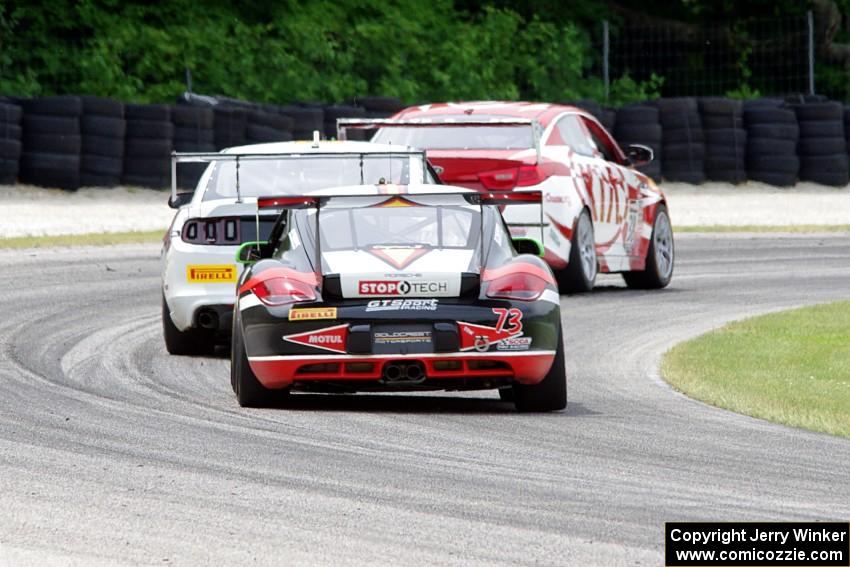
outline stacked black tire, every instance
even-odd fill
[[[656,100],[655,104],[659,110],[662,129],[662,174],[665,180],[699,184],[705,181],[705,147],[703,130],[696,100],[692,98],[670,98]]]
[[[620,108],[617,112],[616,121],[613,134],[619,145],[625,150],[630,144],[640,144],[650,147],[654,153],[654,158],[651,164],[637,168],[656,181],[661,181],[662,164],[661,160],[662,150],[662,130],[659,120],[659,109],[649,106],[636,105]]]
[[[744,123],[747,133],[747,175],[749,179],[781,187],[795,185],[800,164],[796,151],[799,129],[794,111],[783,107],[773,101],[750,101],[744,105]]]
[[[705,172],[707,180],[727,182],[737,184],[747,180],[746,167],[747,133],[743,126],[743,106],[741,101],[724,98],[700,98],[698,103],[705,142]]]
[[[220,105],[214,106],[214,142],[217,150],[245,144],[246,140],[248,119],[248,110],[245,108]]]
[[[405,104],[399,99],[395,97],[373,96],[366,96],[355,99],[351,104],[363,107],[367,118],[388,118],[404,108]]]
[[[293,138],[292,127],[293,129],[293,122],[291,118],[276,112],[271,112],[264,110],[251,110],[248,115],[248,120],[246,132],[246,143],[252,144],[291,141]]]
[[[143,105],[129,104],[125,106],[126,128],[124,166],[122,184],[158,188],[170,187],[171,182],[171,170],[170,157],[173,147],[174,128],[171,118],[171,106],[162,104]]]
[[[288,105],[280,107],[280,113],[290,118],[292,122],[292,130],[293,138],[297,140],[313,140],[313,131],[320,131],[320,136],[324,136],[324,110],[319,106],[305,103],[297,105]]]
[[[844,118],[844,109],[840,103],[832,101],[799,104],[794,106],[800,131],[797,152],[800,158],[800,166],[799,177],[801,181],[809,181],[825,185],[844,187],[850,182],[850,169],[848,165],[847,144],[845,137]]]
[[[173,149],[178,152],[215,152],[213,120],[214,116],[212,107],[206,106],[192,106],[184,104],[179,104],[171,107],[171,120],[174,127],[173,140]],[[182,163],[177,165],[177,183],[180,188],[193,189],[197,184],[207,165],[206,163]]]
[[[21,108],[10,100],[0,99],[0,184],[14,184],[18,176],[21,151],[21,129],[20,125],[22,113]]]
[[[844,105],[844,126],[845,138],[848,150],[848,159],[850,159],[850,104]]]
[[[325,107],[324,112],[324,129],[326,137],[330,139],[337,139],[337,119],[344,118],[363,118],[367,115],[365,109],[361,107],[352,105],[334,105]],[[369,138],[369,131],[361,129],[351,129],[346,132],[348,140],[365,140]]]
[[[82,112],[82,100],[75,96],[56,96],[51,97],[31,99],[23,101],[22,134],[22,150],[20,164],[19,179],[23,182],[41,186],[66,189],[77,189],[80,184],[80,170],[81,148],[80,119]]]
[[[82,96],[83,112],[81,120],[82,146],[80,181],[81,186],[91,186],[112,187],[121,183],[123,168],[126,127],[124,115],[124,104],[118,101],[96,97]]]

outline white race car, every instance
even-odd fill
[[[287,142],[242,146],[206,154],[172,154],[172,194],[168,205],[178,210],[165,236],[161,254],[163,335],[168,353],[190,355],[211,353],[216,344],[229,339],[233,306],[236,296],[235,286],[243,268],[234,258],[242,242],[266,239],[277,215],[261,216],[257,214],[257,197],[267,195],[304,195],[323,188],[365,184],[385,185],[419,183],[440,183],[422,152],[405,146],[351,142],[315,141]],[[209,162],[193,193],[177,194],[175,181],[177,164],[186,162]]]

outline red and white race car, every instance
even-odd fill
[[[673,233],[664,195],[651,179],[632,168],[653,160],[652,149],[636,144],[624,150],[591,114],[572,106],[543,103],[511,102],[436,103],[407,108],[389,119],[339,119],[339,139],[345,139],[347,128],[379,129],[371,141],[423,149],[444,182],[483,191],[506,190],[542,190],[544,211],[539,215],[527,207],[507,206],[503,213],[513,235],[541,238],[546,260],[554,269],[562,291],[579,292],[592,290],[598,272],[622,274],[628,286],[638,288],[663,288],[671,281],[674,263]]]

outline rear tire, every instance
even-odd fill
[[[561,292],[576,293],[587,292],[593,290],[598,269],[595,246],[595,237],[592,222],[588,211],[583,209],[577,220],[572,238],[568,264],[565,269],[556,271],[556,275]]]
[[[266,388],[259,382],[250,366],[244,344],[244,339],[238,315],[235,311],[232,333],[231,362],[231,383],[238,402],[241,407],[250,407],[254,408],[267,407],[286,398],[289,394],[289,390],[271,390]]]
[[[200,332],[196,329],[190,329],[184,332],[180,331],[173,323],[164,295],[162,298],[162,314],[163,336],[167,351],[172,355],[192,356],[195,355],[209,355],[213,353],[215,345],[213,337]]]
[[[567,406],[567,385],[564,350],[563,340],[560,323],[558,325],[556,354],[551,368],[542,381],[533,385],[527,385],[516,383],[512,387],[514,401],[517,411],[524,412],[541,412],[561,410]]]
[[[665,205],[659,205],[655,217],[649,248],[646,259],[645,269],[641,271],[624,272],[622,275],[628,287],[636,289],[658,289],[666,287],[672,279],[674,264],[674,249],[673,233]]]

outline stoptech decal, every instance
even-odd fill
[[[292,308],[289,313],[288,319],[291,321],[318,320],[335,319],[337,318],[337,307],[328,307],[326,308],[302,308],[300,309]]]
[[[382,280],[367,280],[359,282],[359,293],[362,295],[392,295],[443,294],[448,291],[448,281],[399,281],[401,282]]]
[[[237,280],[237,270],[235,265],[187,265],[187,282],[192,283],[235,283]]]
[[[369,301],[365,310],[367,312],[394,311],[402,311],[406,310],[419,311],[436,311],[438,306],[438,299],[396,299],[386,300],[375,300]]]
[[[460,350],[465,351],[474,349],[480,352],[485,352],[492,346],[510,338],[517,337],[522,334],[522,312],[516,308],[507,309],[501,308],[493,308],[492,310],[498,317],[496,327],[492,327],[458,321],[458,328],[460,336]]]
[[[290,335],[286,335],[282,337],[284,341],[307,346],[338,353],[346,353],[346,341],[348,333],[348,324]]]
[[[392,274],[379,279],[372,276],[342,275],[341,281],[343,296],[347,298],[361,297],[365,298],[374,297],[458,297],[460,290],[461,278],[459,273],[447,277],[443,275],[435,277],[426,273],[415,277]]]

